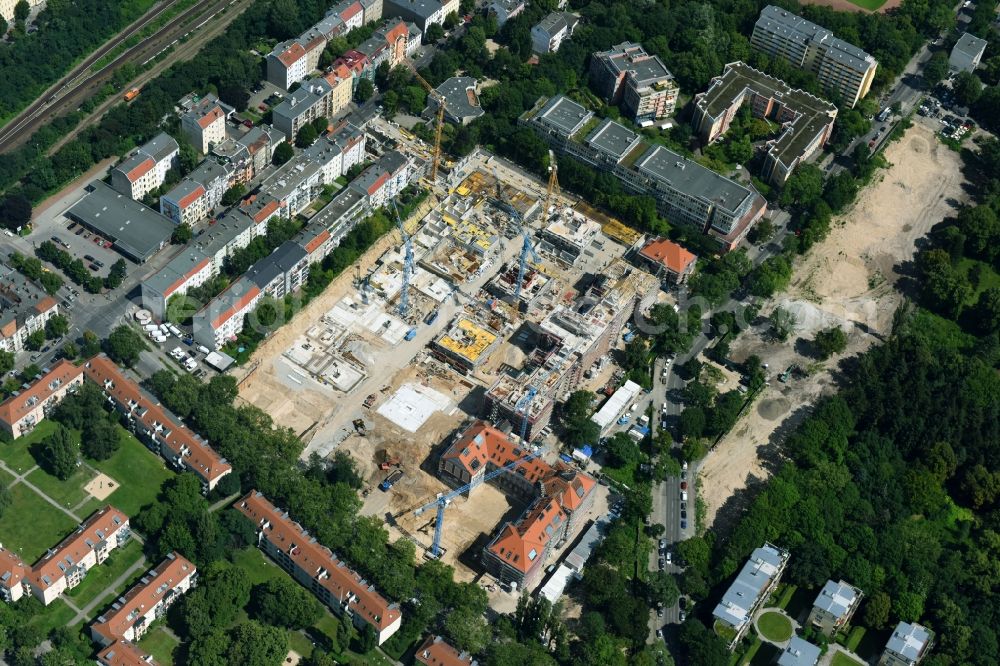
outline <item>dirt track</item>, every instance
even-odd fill
[[[832,374],[837,358],[821,364],[811,355],[808,342],[819,329],[839,324],[848,334],[846,357],[864,351],[879,340],[876,336],[887,332],[902,297],[895,288],[897,264],[914,256],[915,241],[926,234],[935,223],[955,213],[954,204],[965,200],[959,155],[941,144],[930,129],[917,124],[885,153],[892,166],[876,175],[879,180],[862,193],[854,207],[835,221],[833,229],[827,239],[797,263],[792,285],[762,313],[765,317],[776,304],[794,312],[798,321],[796,329],[788,343],[776,343],[766,338],[766,324],[742,335],[733,346],[732,357],[739,362],[754,353],[769,363],[772,377],[794,363],[811,371],[808,377],[783,384],[773,380],[747,414],[704,460],[700,472],[700,496],[707,506],[705,525],[738,517],[747,497],[738,491],[766,479],[779,459],[777,443],[801,420],[818,397],[836,389]]]
[[[841,11],[872,13],[873,12],[852,3],[848,0],[804,0],[803,4],[810,4],[830,7],[836,10]],[[902,4],[902,0],[888,0],[881,6],[875,12],[884,14]]]

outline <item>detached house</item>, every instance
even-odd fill
[[[818,629],[827,636],[831,636],[848,625],[859,605],[863,595],[861,590],[843,581],[836,582],[828,580],[818,595],[810,612],[807,622]]]

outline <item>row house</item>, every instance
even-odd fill
[[[224,104],[213,94],[209,93],[203,96],[190,95],[181,100],[179,104],[181,111],[181,128],[184,135],[201,154],[208,154],[212,146],[225,140],[226,136],[225,125],[226,119],[236,111],[232,108]]]
[[[98,617],[90,627],[91,637],[100,647],[107,647],[120,640],[136,643],[143,637],[153,622],[165,615],[170,606],[195,585],[197,580],[197,570],[194,564],[176,552],[172,552],[156,567],[148,571],[128,592],[113,603],[110,609]]]
[[[292,141],[304,125],[311,123],[318,118],[329,118],[339,112],[350,103],[353,87],[353,82],[350,77],[339,75],[346,74],[346,70],[338,68],[340,72],[334,71],[323,77],[318,77],[303,83],[301,87],[273,109],[272,116],[275,129],[283,133],[288,141]]]
[[[309,266],[309,253],[295,241],[289,240],[277,248],[269,255],[259,260],[246,272],[245,277],[254,283],[263,295],[279,300],[285,296],[298,290],[308,278]]]
[[[103,563],[113,551],[129,541],[131,534],[128,516],[112,506],[108,505],[93,514],[70,535],[44,555],[31,569],[24,582],[34,596],[47,606],[64,592],[74,588],[83,580],[89,570]]]
[[[8,399],[0,403],[0,425],[11,438],[16,439],[31,432],[66,395],[76,390],[83,383],[83,369],[64,359],[59,359],[49,371],[35,379],[32,383],[13,393]]]
[[[189,471],[198,476],[206,493],[212,490],[224,476],[232,471],[231,465],[204,441],[124,374],[113,361],[103,354],[93,358],[84,366],[86,378],[101,389],[109,401],[121,415],[130,431],[149,448],[163,457],[170,465],[181,471]]]
[[[12,353],[20,352],[26,349],[25,343],[29,336],[39,330],[43,330],[48,320],[60,313],[58,301],[33,282],[18,274],[10,267],[0,263],[0,350]]]
[[[119,640],[98,652],[96,660],[100,666],[159,666],[149,652],[126,640]]]
[[[398,604],[389,602],[367,581],[330,550],[321,544],[286,513],[278,510],[265,496],[256,491],[252,491],[235,503],[234,507],[254,524],[257,534],[259,547],[298,582],[308,589],[325,605],[339,615],[346,615],[359,630],[367,626],[373,629],[380,646],[397,632],[401,625],[402,613]]]
[[[176,186],[160,198],[160,212],[177,224],[186,224],[190,226],[211,215],[213,210],[220,202],[231,181],[232,165],[225,163],[221,163],[213,159],[206,159]]]
[[[230,341],[235,340],[238,333],[243,330],[245,317],[254,311],[260,300],[262,293],[254,282],[246,278],[241,277],[194,315],[192,321],[194,338],[197,343],[212,349],[218,349]]]
[[[127,195],[133,199],[140,200],[149,192],[159,187],[164,183],[168,171],[178,164],[179,147],[175,139],[165,133],[161,133],[137,149],[111,170],[111,186],[117,191]]]
[[[407,186],[412,175],[414,166],[412,158],[397,151],[391,150],[382,155],[378,162],[367,169],[352,182],[350,186],[366,195],[369,200],[369,206],[373,209],[384,206]]]

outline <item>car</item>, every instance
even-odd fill
[[[58,237],[53,235],[52,237],[51,235],[51,241],[57,244],[61,244],[61,242]]]
[[[665,566],[665,559],[661,556],[658,561],[658,566],[660,571],[664,570]]]
[[[98,260],[94,260],[94,262],[93,263],[100,268],[102,268],[104,267],[104,263]]]
[[[663,630],[664,629],[660,628],[656,630],[656,637],[662,639],[663,637]]]
[[[680,489],[683,490],[687,490],[687,482],[685,481],[681,481],[680,485]]]
[[[99,271],[99,267],[96,264],[93,263],[89,264],[89,269],[94,272],[95,272]]]
[[[686,620],[686,612],[682,610],[679,613],[679,622],[683,624]]]
[[[687,528],[687,524],[686,520],[681,520],[680,523],[680,527],[682,530]]]
[[[668,409],[668,402],[664,401],[662,404],[662,406],[661,411],[666,412]]]
[[[666,549],[667,544],[665,539],[660,539],[659,542],[659,550],[663,551],[664,550]]]
[[[688,468],[688,463],[686,460],[682,465],[682,470],[686,471]]]
[[[686,480],[686,471],[682,470],[680,477],[682,480]]]
[[[673,563],[672,562],[672,554],[669,550],[666,553],[666,562],[669,564]]]
[[[84,259],[89,262],[93,262],[96,260],[95,259],[92,255],[88,254],[84,254]]]
[[[681,502],[680,508],[682,509],[680,510],[685,510],[686,512],[687,507],[687,503],[685,502]]]
[[[681,518],[686,520],[687,518],[687,514],[686,510],[682,510],[680,513]]]
[[[664,610],[661,606],[657,608],[657,616],[658,618],[662,618],[664,614]]]

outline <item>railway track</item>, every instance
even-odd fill
[[[0,129],[0,154],[22,145],[40,127],[58,116],[78,108],[112,78],[116,70],[125,63],[145,64],[192,31],[201,27],[229,5],[235,4],[240,0],[201,0],[171,19],[155,34],[128,48],[106,65],[95,72],[88,71],[92,65],[157,18],[180,0],[170,0],[129,28],[120,38],[106,44],[96,51],[30,106],[15,119]]]

